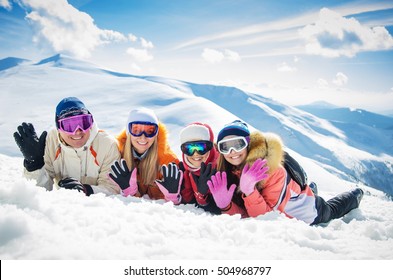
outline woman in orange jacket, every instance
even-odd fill
[[[327,201],[313,193],[310,187],[306,186],[303,190],[289,175],[283,166],[284,154],[282,141],[277,135],[269,133],[263,134],[257,131],[250,133],[246,123],[237,120],[225,126],[218,134],[217,144],[220,155],[217,169],[223,172],[217,172],[208,183],[210,190],[217,205],[225,214],[239,214],[243,217],[255,217],[274,210],[284,213],[291,218],[296,218],[312,225],[328,222],[333,219],[340,218],[353,209],[357,208],[363,196],[363,190],[359,188],[341,194]]]
[[[142,197],[146,195],[151,199],[164,199],[165,197],[157,184],[157,180],[164,180],[161,182],[171,183],[176,188],[180,188],[182,172],[177,167],[179,160],[170,148],[167,140],[168,134],[165,125],[159,121],[156,115],[152,110],[145,108],[131,110],[128,117],[126,127],[117,137],[118,146],[123,160],[115,162],[112,166],[112,170],[109,176],[121,189],[124,196],[130,196]]]

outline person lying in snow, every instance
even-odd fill
[[[127,121],[126,126],[117,137],[119,149],[121,153],[122,159],[113,164],[109,176],[120,188],[123,196],[131,196],[142,197],[146,195],[151,199],[168,199],[177,204],[181,199],[179,195],[169,196],[164,194],[157,184],[156,180],[164,179],[160,182],[175,189],[179,189],[182,181],[182,171],[179,170],[177,165],[179,161],[176,156],[170,148],[167,140],[168,134],[165,125],[159,121],[153,110],[146,108],[140,108],[130,111]]]
[[[118,150],[116,140],[105,132],[98,129],[93,117],[82,101],[75,97],[67,97],[60,101],[56,108],[55,119],[56,129],[51,130],[48,134],[45,130],[38,139],[33,125],[29,123],[22,123],[14,134],[14,138],[24,157],[25,177],[37,180],[37,185],[45,188],[50,191],[57,187],[82,191],[88,196],[94,193],[117,194],[121,191],[107,176],[112,163],[120,158],[120,154]]]
[[[308,185],[303,189],[289,176],[283,165],[284,158],[283,145],[279,136],[271,133],[263,133],[256,131],[250,134],[247,124],[238,119],[222,128],[217,137],[217,144],[220,155],[217,167],[218,172],[208,181],[209,188],[218,207],[226,214],[239,214],[243,217],[256,217],[274,210],[284,213],[288,217],[298,219],[312,225],[323,223],[342,217],[353,209],[358,208],[364,192],[359,188],[338,195],[327,201],[315,194]]]
[[[186,204],[193,203],[199,208],[214,214],[220,214],[221,210],[216,205],[212,197],[208,187],[207,182],[215,172],[216,164],[219,154],[216,147],[213,142],[214,140],[214,135],[210,126],[206,124],[196,122],[188,125],[180,131],[180,139],[182,155],[182,162],[180,163],[180,167],[183,171],[183,180],[180,194],[182,199],[181,202]],[[168,190],[169,194],[172,190]]]

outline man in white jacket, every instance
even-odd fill
[[[92,115],[82,102],[77,97],[67,97],[60,101],[56,108],[56,128],[47,133],[45,130],[38,139],[38,137],[32,124],[28,123],[22,123],[14,134],[14,138],[24,157],[25,175],[29,178],[37,180],[37,185],[50,190],[57,187],[82,191],[88,196],[94,193],[117,194],[121,191],[108,177],[113,162],[120,159],[120,155],[117,145],[116,140],[105,132],[98,129]]]

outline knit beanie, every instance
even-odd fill
[[[214,142],[214,135],[213,131],[209,125],[202,123],[196,122],[188,125],[180,131],[180,140],[181,144],[191,141],[196,141],[201,140]],[[200,167],[194,167],[187,157],[183,152],[182,157],[185,169],[190,171],[199,177]],[[219,154],[214,147],[210,152],[205,164],[212,163],[214,167],[218,158]]]
[[[207,141],[212,141],[213,143],[214,138],[213,134],[211,130],[207,125],[200,123],[191,123],[180,131],[180,144],[187,142],[202,140]]]
[[[235,120],[235,121],[225,125],[218,134],[217,138],[217,142],[221,141],[223,138],[229,135],[233,135],[240,136],[248,137],[250,136],[250,132],[248,128],[247,124],[239,120]]]
[[[58,120],[73,116],[85,114],[90,114],[90,113],[82,101],[75,97],[66,97],[60,101],[56,108],[56,116],[55,114],[56,125],[58,128]]]
[[[128,129],[128,127],[131,122],[146,122],[153,123],[157,125],[159,124],[158,118],[157,117],[153,110],[146,108],[142,107],[142,108],[131,110],[128,117],[126,126]],[[128,130],[127,128],[127,132],[129,133]]]

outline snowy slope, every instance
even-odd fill
[[[360,124],[387,130],[393,130],[393,118],[391,117],[377,114],[360,109],[349,108],[331,107],[334,105],[325,104],[320,103],[322,102],[317,102],[308,105],[296,106],[298,108],[302,110],[310,113],[321,118],[340,123],[356,124]]]
[[[393,259],[393,222],[392,202],[378,188],[392,194],[392,155],[384,136],[378,137],[376,147],[353,137],[349,129],[338,128],[332,123],[305,112],[250,93],[246,93],[234,88],[195,84],[155,77],[140,77],[108,71],[85,62],[60,55],[34,63],[24,63],[0,71],[1,104],[0,109],[0,251],[1,259],[184,259],[200,258],[205,259],[328,259]],[[88,106],[99,126],[112,134],[117,134],[124,126],[129,111],[134,107],[147,106],[155,110],[160,119],[168,126],[170,143],[176,153],[180,155],[178,135],[181,128],[194,120],[210,123],[215,133],[225,124],[240,117],[258,130],[279,132],[290,152],[304,165],[310,178],[318,183],[321,195],[326,199],[355,185],[357,178],[366,182],[381,181],[385,184],[365,188],[368,192],[358,209],[324,227],[310,227],[301,222],[288,219],[274,212],[256,219],[240,220],[238,216],[212,216],[190,206],[174,206],[170,203],[133,198],[94,196],[87,198],[77,192],[67,191],[46,192],[23,178],[22,158],[11,135],[22,121],[32,122],[39,133],[54,127],[54,107],[65,96],[78,96]],[[378,168],[378,172],[369,173],[364,167]]]
[[[300,110],[263,97],[255,94],[247,93],[235,88],[210,85],[199,85],[184,83],[189,86],[195,95],[212,101],[221,107],[235,114],[260,131],[268,131],[277,133],[281,136],[288,147],[306,157],[314,160],[341,178],[355,182],[361,182],[392,195],[393,191],[393,129],[386,129],[386,118],[375,114],[368,114],[368,121],[373,115],[373,123],[378,125],[370,126],[365,123],[341,122],[330,122]],[[174,81],[162,80],[160,82],[172,85]]]
[[[76,95],[91,101],[91,105],[105,104],[99,113],[105,116],[98,124],[116,134],[122,126],[128,112],[133,106],[146,105],[151,106],[159,112],[163,111],[162,118],[169,126],[174,135],[186,124],[192,121],[203,121],[216,120],[212,124],[215,133],[226,123],[236,118],[241,118],[258,130],[278,133],[283,139],[288,148],[294,150],[303,156],[313,160],[339,177],[356,183],[360,182],[393,195],[393,129],[386,128],[389,118],[370,113],[361,121],[354,123],[352,118],[329,121],[317,117],[299,109],[285,105],[259,95],[244,92],[236,88],[210,85],[201,85],[156,77],[141,77],[107,71],[89,63],[61,55],[57,55],[35,63],[5,70],[0,72],[0,84],[6,97],[2,113],[21,121],[25,120],[26,113],[19,113],[17,107],[35,115],[39,112],[44,116],[40,120],[43,125],[42,129],[48,129],[51,125],[52,110],[63,96]],[[9,155],[17,155],[18,151],[14,144],[4,140],[0,152]],[[21,99],[19,93],[26,97],[22,98],[30,105],[37,98],[49,101],[35,106],[20,106]],[[15,128],[15,123],[5,123],[6,131],[11,133]],[[123,110],[119,110],[119,104],[130,104]],[[177,138],[171,138],[172,143],[177,145]],[[1,135],[1,141],[9,135]],[[221,117],[215,118],[216,112]],[[99,82],[91,82],[98,78]],[[188,114],[192,110],[193,114]]]

